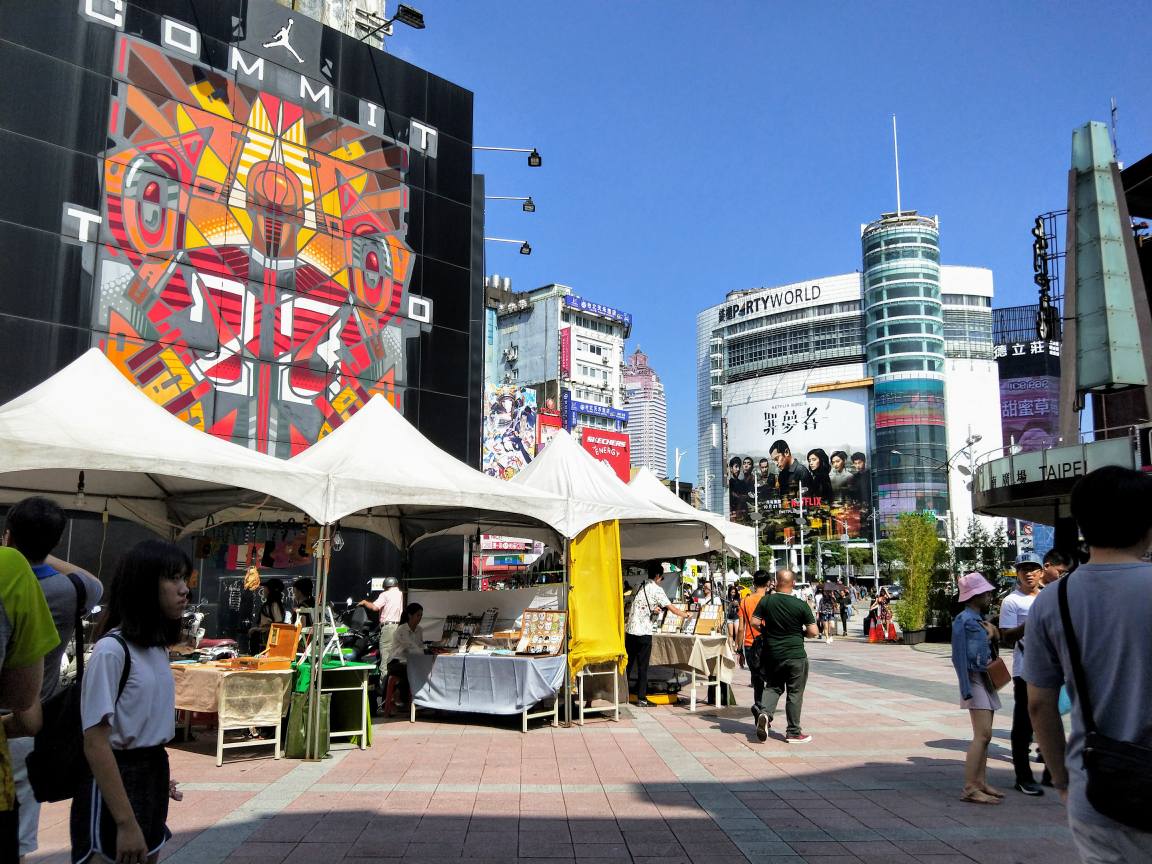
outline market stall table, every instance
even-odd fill
[[[674,668],[691,673],[690,696],[690,710],[695,712],[697,699],[697,676],[703,676],[705,689],[718,688],[721,683],[730,685],[736,662],[726,635],[698,635],[663,633],[654,633],[650,665]]]
[[[567,661],[566,655],[546,656],[471,654],[410,655],[407,659],[407,675],[412,696],[410,720],[415,723],[416,707],[452,711],[504,715],[521,714],[522,732],[526,732],[529,719],[551,716],[553,727],[558,725],[558,701],[555,697],[563,682]],[[549,710],[532,713],[532,708],[550,697],[554,704]]]
[[[217,713],[217,766],[222,765],[223,750],[241,747],[273,746],[275,760],[281,757],[281,722],[287,708],[287,697],[292,677],[291,670],[254,671],[233,669],[221,663],[172,663],[171,667],[175,684],[175,702],[177,710],[186,712],[185,728],[191,730],[191,712]],[[225,731],[246,730],[252,727],[275,727],[274,737],[270,740],[246,740],[224,744]]]

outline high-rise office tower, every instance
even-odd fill
[[[866,363],[873,385],[874,460],[873,487],[881,518],[888,524],[903,512],[932,510],[942,515],[949,510],[947,421],[945,409],[945,332],[940,280],[939,220],[908,211],[886,215],[862,228]]]
[[[629,416],[627,428],[631,441],[631,465],[648,468],[661,478],[667,477],[667,408],[664,388],[656,372],[648,364],[648,357],[638,348],[629,358],[624,370],[624,406]]]

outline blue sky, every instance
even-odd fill
[[[457,2],[412,0],[427,18],[426,31],[397,27],[389,51],[475,92],[475,144],[539,148],[545,165],[529,170],[522,155],[477,153],[474,170],[486,174],[489,195],[533,195],[539,210],[525,215],[514,202],[488,202],[487,234],[531,240],[533,255],[521,256],[511,244],[487,244],[487,271],[511,276],[517,291],[556,281],[591,299],[631,312],[635,322],[629,347],[642,346],[667,386],[670,446],[687,450],[680,476],[691,481],[696,473],[695,315],[731,290],[784,283],[859,269],[859,225],[895,208],[890,114],[899,116],[903,206],[941,218],[942,262],[992,268],[999,306],[1032,301],[1030,226],[1036,213],[1064,207],[1072,130],[1088,120],[1108,120],[1110,97],[1118,99],[1120,157],[1130,163],[1152,151],[1152,112],[1146,92],[1146,49],[1152,26],[1138,3],[963,2],[950,4],[721,2]]]

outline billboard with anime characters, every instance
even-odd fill
[[[797,533],[796,524],[802,503],[812,533],[831,538],[848,534],[851,538],[868,536],[867,519],[873,497],[867,445],[867,388],[755,400],[729,406],[726,411],[726,478],[729,518],[741,524],[752,524],[752,513],[759,511],[764,541],[769,544],[788,544]]]
[[[509,480],[535,457],[537,442],[537,395],[533,388],[510,386],[490,387],[486,388],[486,408],[482,441],[482,470],[491,476]]]

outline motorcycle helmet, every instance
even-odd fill
[[[385,576],[382,582],[382,585],[385,590],[398,587],[399,583],[398,579],[393,576]]]

